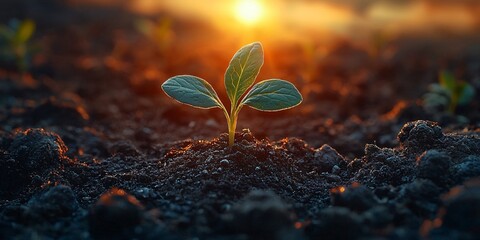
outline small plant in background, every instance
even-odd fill
[[[33,48],[30,43],[31,38],[35,30],[35,23],[31,20],[26,20],[20,21],[16,19],[12,19],[7,25],[0,26],[0,59],[7,62],[14,61],[19,71],[24,72],[28,70],[33,52]]]
[[[475,90],[472,85],[464,81],[456,79],[454,75],[450,72],[446,71],[442,71],[439,75],[439,83],[435,83],[430,85],[429,91],[424,97],[424,104],[427,109],[440,110],[445,110],[450,113],[454,114],[458,106],[464,106],[469,104],[473,99],[475,94]]]
[[[158,46],[161,51],[166,51],[173,42],[175,34],[172,28],[172,21],[169,17],[164,17],[157,21],[153,21],[148,19],[141,19],[135,22],[136,29],[140,32],[154,41]]]
[[[181,75],[170,78],[162,84],[162,88],[167,95],[180,102],[195,107],[205,109],[213,108],[217,107],[222,109],[227,120],[229,137],[229,146],[233,145],[238,116],[239,112],[244,105],[263,111],[278,111],[290,108],[299,105],[302,101],[302,96],[292,83],[287,81],[278,79],[271,79],[262,81],[256,84],[252,87],[263,64],[264,59],[262,46],[258,41],[244,46],[234,54],[225,73],[224,82],[227,94],[231,104],[230,112],[222,103],[212,86],[206,81],[198,77],[189,75]],[[246,93],[250,87],[250,91]]]

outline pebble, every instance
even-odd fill
[[[230,161],[226,159],[223,159],[219,162],[221,163],[219,164],[226,165],[230,164]]]

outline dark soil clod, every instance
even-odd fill
[[[346,240],[349,239],[358,239],[362,237],[365,233],[365,229],[360,216],[356,213],[352,212],[346,208],[340,207],[333,207],[322,210],[317,221],[313,222],[311,226],[306,229],[308,236],[312,239]]]
[[[89,220],[90,232],[92,236],[98,239],[108,239],[114,237],[121,238],[123,239],[135,233],[135,227],[141,224],[144,218],[143,207],[136,198],[128,194],[124,191],[120,189],[112,189],[102,195],[96,204],[94,205],[89,214]]]
[[[360,212],[366,211],[379,203],[377,199],[370,189],[362,185],[356,184],[351,185],[346,188],[344,187],[337,188],[332,191],[332,205],[335,206],[346,207],[353,211]]]
[[[468,233],[472,239],[476,237],[480,236],[480,178],[476,178],[467,183],[465,187],[457,187],[452,189],[445,198],[445,208],[440,211],[443,223],[441,228],[447,228],[454,229],[458,231]]]
[[[281,234],[287,234],[288,232],[293,230],[293,218],[292,214],[287,207],[278,196],[270,192],[256,190],[250,193],[242,200],[237,204],[233,208],[230,212],[226,214],[222,217],[224,223],[223,232],[230,234],[246,234],[251,239],[284,239]]]
[[[418,120],[419,121],[412,122],[405,124],[401,130],[398,135],[398,139],[402,147],[408,147],[412,150],[417,151],[424,151],[433,147],[440,142],[443,137],[442,129],[435,123],[430,121]]]
[[[315,150],[314,158],[311,164],[313,166],[317,167],[322,171],[326,171],[331,172],[334,167],[337,166],[342,166],[346,163],[345,162],[344,158],[334,149],[330,146],[326,144],[322,145],[319,149]]]
[[[22,189],[23,186],[30,184],[35,175],[43,176],[58,167],[68,159],[65,155],[67,148],[62,140],[57,134],[40,129],[28,129],[24,131],[18,131],[13,135],[11,139],[7,140],[8,150],[1,158],[2,166],[0,170],[1,179],[0,184],[0,189],[5,195],[9,195]]]
[[[450,168],[453,163],[451,159],[447,154],[434,150],[429,150],[420,156],[417,163],[418,167],[418,177],[428,179],[440,186],[448,186],[447,184],[451,177],[450,174]]]
[[[73,192],[70,187],[62,185],[58,185],[48,189],[44,192],[30,199],[27,205],[30,213],[36,215],[31,218],[45,220],[52,222],[59,218],[67,218],[72,216],[78,209],[79,205]]]

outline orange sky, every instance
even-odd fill
[[[393,35],[408,31],[427,33],[446,30],[460,34],[471,32],[478,32],[480,28],[480,1],[474,0],[381,0],[326,0],[322,1],[304,0],[248,0],[260,2],[263,7],[262,15],[257,23],[247,25],[236,18],[235,7],[240,0],[209,0],[205,1],[191,0],[125,0],[121,1],[105,0],[69,0],[73,2],[91,2],[107,4],[117,4],[122,3],[134,11],[147,14],[154,14],[161,11],[167,11],[178,16],[206,21],[221,30],[233,34],[240,32],[257,32],[285,38],[305,38],[305,35],[321,36],[326,39],[330,36],[368,38],[372,31],[381,31]]]

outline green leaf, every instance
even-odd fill
[[[475,95],[475,89],[469,84],[465,82],[461,92],[459,96],[458,103],[460,105],[466,105],[470,103],[473,99]]]
[[[26,43],[32,36],[35,30],[35,24],[32,20],[28,20],[28,19],[21,22],[16,33],[15,39],[15,43],[19,44],[24,43]]]
[[[262,45],[258,42],[253,43],[243,47],[237,51],[231,60],[225,74],[225,85],[228,96],[233,106],[237,105],[239,100],[244,93],[253,85],[263,63],[263,52]]]
[[[301,95],[294,85],[287,81],[278,79],[271,79],[262,81],[252,87],[252,88],[244,98],[241,103],[251,107],[258,110],[267,111],[278,111],[294,107],[300,104],[303,100]]]
[[[167,95],[181,103],[183,103],[195,107],[205,109],[211,108],[218,107],[222,108],[224,106],[221,103],[217,94],[211,85],[206,81],[202,79],[195,76],[187,75],[181,75],[170,78],[162,84],[162,88]]]
[[[442,71],[440,74],[440,82],[441,86],[447,89],[448,91],[453,92],[455,89],[456,83],[455,76],[450,72],[446,71]]]
[[[445,106],[449,105],[450,99],[448,96],[442,94],[432,93],[428,93],[423,96],[426,105],[431,105],[438,106],[436,105]]]

